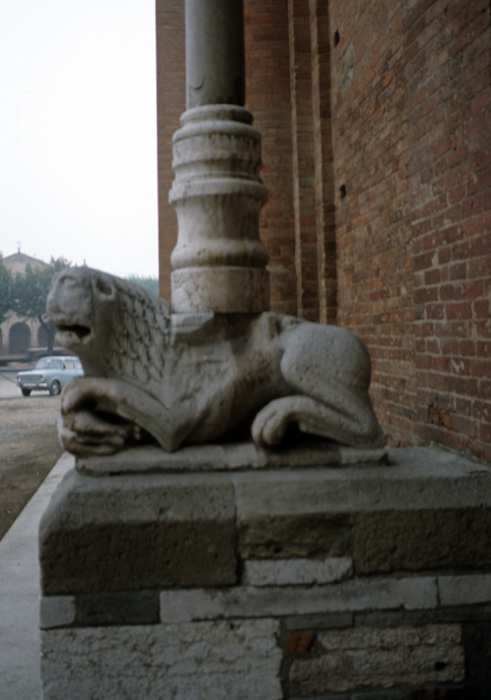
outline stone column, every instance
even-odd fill
[[[178,219],[178,242],[172,254],[172,308],[175,313],[207,312],[226,313],[259,313],[269,308],[269,288],[266,267],[268,255],[259,238],[259,212],[268,195],[258,175],[261,164],[260,134],[252,125],[252,115],[244,107],[243,9],[241,0],[186,0],[186,56],[187,110],[181,118],[181,129],[174,134],[173,145],[175,180],[170,193],[170,202],[175,207]]]
[[[212,104],[230,104],[244,106],[245,102],[244,44],[243,21],[243,0],[186,0],[185,7],[186,39],[186,109]]]

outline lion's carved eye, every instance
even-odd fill
[[[97,276],[95,283],[96,289],[100,294],[110,297],[114,295],[114,288],[112,284],[105,280]]]

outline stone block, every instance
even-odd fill
[[[44,700],[65,700],[72,697],[75,688],[77,700],[134,700],[138,698],[157,700],[168,698],[175,700],[202,700],[207,697],[216,700],[280,700],[282,695],[279,677],[281,660],[281,652],[277,643],[279,624],[272,620],[229,620],[216,622],[167,625],[93,628],[43,631],[42,636],[42,669]]]
[[[234,475],[237,498],[238,514],[241,521],[246,523],[254,517],[264,516],[277,517],[285,514],[350,513],[373,511],[447,509],[459,509],[478,506],[491,507],[491,468],[460,455],[435,448],[403,448],[389,451],[389,466],[382,469],[378,466],[350,466],[328,469],[313,469],[308,466],[297,471],[291,470],[262,471],[252,475],[245,473]]]
[[[393,510],[365,513],[357,517],[353,535],[354,547],[353,553],[357,573],[362,574],[384,573],[399,571],[417,571],[464,567],[478,569],[484,566],[491,566],[491,507],[450,509],[440,508],[424,510],[417,509],[405,511]]]
[[[335,513],[319,513],[313,514],[308,513],[280,516],[270,516],[266,515],[253,517],[242,522],[239,541],[240,555],[244,558],[272,558],[283,559],[291,557],[307,557],[311,555],[324,554],[334,557],[343,557],[349,553],[351,548],[352,519],[351,515]]]
[[[46,629],[69,626],[75,622],[76,616],[76,602],[74,596],[52,596],[50,597],[42,597],[40,601],[40,625],[41,629]]]
[[[161,620],[165,623],[170,623],[240,617],[261,617],[302,615],[343,612],[402,608],[407,610],[433,608],[437,605],[436,584],[435,578],[422,577],[403,579],[359,579],[340,583],[317,586],[263,587],[244,586],[226,589],[196,589],[160,592]]]
[[[78,626],[123,625],[154,624],[159,622],[159,601],[157,592],[145,591],[141,592],[111,593],[101,593],[92,595],[66,596],[56,596],[42,597],[40,606],[41,622],[41,629],[48,629],[60,627]]]
[[[473,574],[475,575],[439,576],[437,580],[440,601],[440,605],[445,606],[470,605],[491,602],[491,574]]]
[[[236,582],[237,574],[234,496],[232,485],[219,475],[160,475],[93,477],[72,472],[58,490],[43,517],[40,528],[40,552],[43,594],[50,595],[117,592],[178,586],[230,585]]]
[[[442,606],[440,598],[438,596],[439,606],[431,609],[413,610],[398,610],[361,612],[355,614],[353,623],[355,627],[384,627],[421,626],[427,624],[438,624],[471,623],[486,620],[491,621],[491,605],[468,605],[455,607],[451,606]]]
[[[446,700],[446,696],[440,696],[441,689],[436,690],[434,696],[431,690],[428,696],[424,690],[420,695],[418,691],[413,692],[405,690],[392,690],[363,691],[354,693],[350,695],[349,700]],[[342,700],[346,700],[346,696],[344,695]],[[452,700],[459,700],[457,697]],[[329,700],[331,700],[331,696],[329,696]],[[470,700],[470,698],[465,699]]]
[[[338,470],[321,470],[304,469],[297,471],[276,472],[272,471],[256,473],[254,481],[245,474],[236,474],[234,480],[240,535],[239,546],[242,558],[272,558],[305,557],[315,554],[326,554],[332,556],[344,556],[350,551],[351,542],[352,514],[343,508],[345,483]],[[338,504],[336,508],[331,508],[331,499]]]
[[[321,584],[344,580],[351,577],[353,572],[353,563],[349,557],[324,557],[322,558],[294,558],[278,560],[247,560],[244,564],[244,584],[255,586],[280,586],[310,584]]]
[[[105,625],[130,625],[153,624],[159,622],[159,606],[158,593],[153,591],[144,591],[140,592],[108,593],[89,595],[82,595],[77,597],[77,624],[87,627]]]
[[[338,630],[318,633],[318,642],[324,653],[315,658],[295,659],[290,670],[290,682],[299,683],[303,694],[352,691],[365,686],[387,688],[401,684],[417,687],[427,683],[456,682],[463,680],[465,675],[465,662],[460,625],[430,625],[425,627],[413,628]]]
[[[353,626],[355,613],[344,613],[318,614],[289,617],[284,620],[285,630],[290,631],[316,630],[325,629],[341,629]]]
[[[303,435],[300,440],[276,450],[260,447],[251,441],[243,442],[200,445],[187,445],[174,452],[166,453],[158,446],[132,447],[114,455],[104,456],[82,456],[77,459],[77,469],[83,473],[100,475],[123,474],[166,473],[180,471],[228,471],[276,469],[294,469],[312,467],[347,467],[355,465],[385,465],[387,460],[387,452],[385,448],[352,448],[334,443],[318,441],[310,441]]]

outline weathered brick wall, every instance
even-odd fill
[[[369,344],[374,368],[373,395],[377,411],[392,444],[431,440],[461,450],[470,449],[480,457],[491,459],[490,342],[489,312],[491,245],[489,226],[490,134],[489,105],[490,30],[489,4],[482,0],[464,0],[382,3],[376,0],[347,3],[331,0],[330,13],[333,46],[332,81],[333,138],[337,197],[338,321],[358,331]]]
[[[361,335],[369,345],[373,366],[372,392],[378,415],[392,444],[406,443],[415,439],[414,433],[416,404],[415,400],[413,270],[406,156],[407,152],[407,122],[405,118],[406,82],[404,71],[404,44],[401,3],[382,3],[376,0],[367,2],[330,3],[332,38],[332,101],[336,194],[336,215],[338,270],[338,321]]]
[[[407,89],[408,149],[408,175],[411,196],[410,200],[415,314],[415,361],[417,396],[416,429],[418,436],[461,450],[469,449],[491,461],[491,322],[489,301],[491,294],[491,236],[490,223],[491,195],[491,134],[490,101],[491,40],[489,3],[482,0],[455,0],[448,3],[433,3],[426,11],[422,2],[404,16],[405,56],[405,73]]]
[[[247,104],[263,137],[263,179],[271,196],[261,215],[261,235],[270,255],[271,310],[350,327],[368,342],[373,364],[372,397],[391,446],[434,441],[491,460],[490,280],[491,276],[490,189],[490,5],[484,0],[362,0],[321,2],[317,0],[245,0]],[[159,158],[161,293],[169,298],[170,254],[175,242],[175,214],[166,201],[172,180],[170,142],[184,104],[183,2],[158,0],[157,9],[159,104]]]

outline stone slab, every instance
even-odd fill
[[[284,619],[285,628],[287,632],[304,631],[310,631],[314,630],[335,628],[339,629],[353,627],[356,613],[351,612],[349,613],[334,613],[307,615],[288,617]]]
[[[487,603],[491,603],[491,574],[476,574],[472,575],[439,576],[437,581],[440,601],[441,606],[448,606],[467,605]]]
[[[243,581],[246,585],[259,586],[278,586],[331,583],[349,578],[353,575],[353,563],[350,557],[322,557],[320,558],[292,558],[281,560],[247,560],[244,564],[244,572]]]
[[[250,441],[238,443],[205,445],[184,447],[174,453],[167,453],[157,446],[135,447],[114,455],[105,457],[80,457],[77,461],[77,469],[84,473],[109,475],[114,474],[137,474],[200,471],[230,471],[272,469],[286,469],[310,467],[334,467],[356,465],[384,465],[387,461],[387,451],[383,448],[369,449],[351,448],[324,441],[310,441],[303,439],[300,446],[281,447],[275,450],[260,447]]]
[[[41,597],[40,604],[40,629],[46,629],[71,626],[75,621],[76,617],[76,600],[74,596],[53,596],[49,597]]]
[[[248,473],[238,473],[233,476],[237,497],[238,514],[241,521],[261,516],[281,516],[287,513],[291,516],[301,513],[346,513],[387,510],[418,510],[491,506],[491,466],[443,450],[430,448],[405,448],[388,450],[389,469],[373,466],[359,467],[355,466],[338,469],[304,469],[299,473],[292,469],[283,471],[268,470],[255,473],[252,478]]]
[[[226,589],[199,589],[172,591],[162,591],[160,595],[161,621],[165,623],[170,623],[240,617],[257,617],[305,615],[321,613],[392,609],[429,609],[437,606],[437,591],[435,577],[413,577],[404,579],[385,578],[377,579],[360,579],[334,584],[318,586],[262,587],[244,586]]]
[[[491,623],[491,605],[481,604],[470,604],[459,606],[443,606],[439,598],[438,607],[430,610],[415,610],[407,611],[403,610],[391,611],[371,611],[354,613],[353,626],[358,627],[396,627],[407,626],[414,627],[429,624],[472,623],[487,621]]]
[[[42,596],[40,603],[40,629],[51,629],[62,627],[81,626],[86,627],[101,626],[157,624],[160,620],[159,607],[159,597],[157,591],[140,591],[136,592],[110,593],[101,593],[92,595],[66,596]]]
[[[235,620],[175,625],[159,625],[127,627],[106,627],[43,631],[42,636],[42,660],[43,700],[65,700],[72,698],[75,687],[77,700],[134,700],[139,697],[148,700],[161,700],[166,697],[175,700],[202,700],[207,697],[216,700],[280,700],[282,694],[279,676],[281,660],[281,652],[278,645],[279,623],[268,619],[248,621]]]

